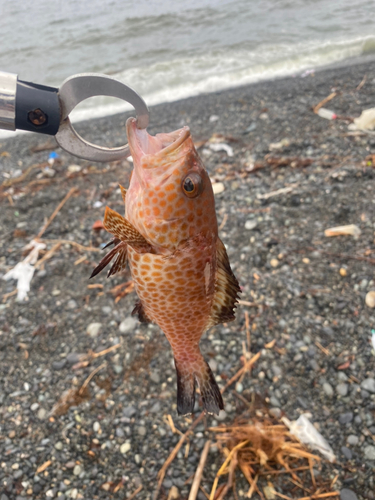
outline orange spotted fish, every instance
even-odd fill
[[[224,407],[221,394],[210,368],[200,352],[199,343],[204,332],[211,326],[234,320],[234,310],[240,288],[230,266],[226,250],[218,235],[214,196],[210,179],[195,149],[188,126],[174,132],[151,136],[146,131],[137,129],[135,120],[131,118],[127,123],[127,134],[134,165],[128,191],[121,187],[122,195],[125,202],[125,218],[106,206],[103,226],[115,237],[110,241],[116,245],[104,258],[91,275],[97,275],[110,261],[114,259],[109,275],[123,270],[128,260],[135,287],[139,300],[133,312],[138,314],[141,321],[154,322],[160,326],[172,347],[177,375],[177,412],[183,415],[192,413],[194,407],[196,382],[199,388],[205,411],[217,414]]]

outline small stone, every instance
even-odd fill
[[[123,409],[123,415],[126,417],[130,418],[134,415],[136,414],[137,410],[132,406],[128,406]]]
[[[154,403],[150,410],[151,413],[159,413],[161,410],[161,405],[159,401],[158,401]]]
[[[102,309],[103,314],[108,315],[112,313],[112,308],[109,306],[103,306]]]
[[[97,337],[99,334],[102,327],[102,323],[96,322],[89,324],[86,331],[89,336],[93,338]]]
[[[160,376],[157,372],[153,371],[150,376],[150,380],[157,384],[161,383],[160,382]]]
[[[55,371],[59,371],[59,370],[63,369],[66,363],[66,359],[64,359],[60,361],[55,361],[52,363],[52,367]]]
[[[212,371],[215,372],[217,371],[217,361],[214,359],[210,359],[208,363]]]
[[[50,293],[54,296],[56,296],[60,295],[61,291],[57,289],[54,290]]]
[[[30,407],[31,412],[32,411],[36,411],[39,407],[39,404],[37,403],[33,403]]]
[[[72,299],[67,302],[67,308],[70,309],[76,309],[78,306],[77,302],[73,299]]]
[[[125,443],[123,443],[120,448],[120,452],[123,454],[125,454],[129,452],[131,448],[131,444],[127,442]]]
[[[375,379],[373,378],[368,378],[364,380],[363,380],[361,384],[361,388],[369,392],[374,393],[375,393]]]
[[[281,416],[281,412],[280,408],[272,408],[269,410],[269,414],[273,417],[277,419],[279,419]]]
[[[340,491],[340,500],[358,500],[358,498],[356,494],[351,490],[345,488]]]
[[[274,407],[280,407],[281,405],[279,401],[275,396],[271,396],[270,400],[270,404]]]
[[[347,443],[350,445],[354,446],[358,444],[359,440],[359,438],[355,435],[349,435],[347,439]]]
[[[239,394],[243,392],[243,384],[241,382],[237,382],[235,388],[237,393],[239,393]]]
[[[365,446],[364,451],[365,458],[366,458],[369,460],[375,460],[375,446],[371,445],[367,445],[369,446]]]
[[[133,332],[135,329],[138,323],[138,322],[135,318],[131,317],[128,317],[121,322],[119,326],[120,333],[124,334]]]
[[[339,423],[341,424],[345,424],[350,423],[353,419],[353,413],[351,412],[346,412],[348,413],[341,414],[339,417]]]
[[[73,473],[75,476],[79,476],[82,473],[83,469],[80,465],[75,465],[74,470],[73,468]]]
[[[125,434],[124,433],[123,429],[121,427],[117,427],[115,433],[116,431],[116,436],[120,438],[123,438]]]
[[[366,305],[371,308],[375,308],[375,291],[371,291],[366,294],[365,301]]]
[[[258,224],[256,219],[250,219],[245,222],[245,229],[250,230],[252,230],[256,228]]]
[[[16,432],[13,430],[11,430],[8,435],[10,439],[12,439],[16,436]]]
[[[147,429],[143,426],[139,426],[137,430],[139,435],[143,437],[144,436],[147,434]]]
[[[310,259],[308,258],[303,258],[302,261],[303,263],[308,264],[310,263]]]
[[[341,451],[343,455],[348,459],[346,460],[351,460],[352,458],[352,454],[351,450],[344,446],[342,448],[341,446]]]
[[[78,363],[83,355],[82,353],[77,353],[73,352],[71,353],[70,353],[66,356],[66,360],[68,363],[73,365],[74,364]]]
[[[37,415],[38,419],[43,420],[45,419],[47,415],[47,411],[43,408],[40,408],[38,411]]]
[[[336,386],[336,390],[339,395],[345,397],[347,395],[348,391],[348,384],[342,383],[341,383]]]
[[[13,470],[18,470],[19,468],[19,464],[17,463],[13,463],[15,464],[11,464],[13,465],[11,466]]]
[[[214,194],[219,194],[225,190],[225,185],[221,182],[216,182],[212,184],[212,186]]]
[[[347,275],[347,270],[344,268],[340,268],[339,272],[342,277],[348,276]]]
[[[55,447],[58,451],[61,451],[63,448],[63,443],[61,441],[57,441],[59,442],[56,442]]]
[[[322,388],[323,386],[323,390],[328,397],[332,397],[334,393],[332,386],[327,382],[324,382]]]
[[[270,265],[274,268],[276,268],[279,264],[279,263],[278,259],[274,258],[270,260]]]
[[[97,422],[94,422],[93,427],[93,429],[95,433],[99,432],[100,428],[100,426],[99,422],[95,421]]]

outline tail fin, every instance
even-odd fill
[[[178,415],[187,415],[192,414],[194,408],[195,400],[195,379],[193,374],[191,371],[184,369],[183,364],[179,364],[175,358],[175,364],[177,376],[177,407]]]
[[[177,408],[179,416],[193,413],[195,401],[195,380],[197,380],[202,398],[205,411],[210,414],[219,414],[220,410],[224,409],[224,403],[220,391],[213,374],[209,366],[200,355],[199,366],[199,370],[196,363],[193,364],[194,368],[193,371],[190,366],[185,366],[175,359],[175,363],[177,375]]]

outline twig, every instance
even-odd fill
[[[58,251],[61,246],[62,243],[60,242],[58,243],[57,243],[48,251],[46,253],[39,261],[37,261],[34,267],[37,268],[38,268],[47,260],[52,257],[55,252]]]
[[[48,166],[47,162],[44,163],[32,165],[25,170],[21,175],[15,178],[9,179],[2,182],[1,187],[9,187],[15,184],[22,182],[33,169],[38,168],[42,168]]]
[[[67,240],[63,239],[59,240],[41,239],[40,241],[47,244],[50,243],[55,243],[68,244],[77,247],[79,250],[91,252],[100,252],[102,251],[98,248],[92,247],[87,247],[76,242],[69,240]]]
[[[130,496],[125,499],[128,500],[133,500],[138,493],[143,489],[143,485],[140,485]]]
[[[5,303],[9,297],[13,296],[13,295],[17,294],[17,288],[11,292],[7,293],[3,295],[3,302]]]
[[[365,74],[362,80],[358,86],[357,86],[355,90],[358,91],[363,87],[366,82],[367,78],[367,74]]]
[[[328,102],[334,98],[337,94],[337,92],[333,92],[325,98],[316,105],[313,109],[314,113],[317,113],[321,107],[322,107]]]
[[[191,489],[189,495],[188,500],[195,500],[198,492],[204,468],[207,458],[211,443],[210,439],[205,444],[202,452],[198,466],[196,471]]]
[[[286,194],[292,191],[297,188],[298,188],[299,184],[300,183],[293,183],[291,185],[277,190],[262,194],[258,194],[257,197],[259,199],[268,199],[272,197],[277,196],[281,194]]]
[[[242,448],[250,442],[247,440],[238,444],[234,447],[232,449],[217,473],[213,484],[210,496],[210,500],[214,500],[217,487],[219,479],[219,477],[225,473],[228,464],[231,460],[234,454],[236,454],[238,450]]]
[[[260,350],[258,353],[253,356],[250,360],[246,362],[242,368],[233,376],[221,390],[222,395],[226,389],[231,385],[246,371],[258,360],[261,355],[261,354]]]
[[[251,307],[261,307],[261,304],[258,304],[254,302],[251,302],[243,300],[239,300],[236,302],[240,305]]]
[[[226,223],[228,218],[228,214],[226,213],[225,213],[222,221],[219,227],[218,228],[219,232],[224,227]]]
[[[186,432],[182,435],[179,441],[174,448],[167,459],[164,463],[158,474],[158,482],[157,487],[154,494],[153,499],[156,500],[159,494],[161,486],[168,468],[175,458],[178,452],[182,446],[189,433],[194,429],[203,418],[205,414],[202,412],[195,420],[190,426]]]
[[[325,355],[330,356],[331,354],[328,349],[325,348],[317,341],[316,340],[315,344]]]
[[[314,494],[310,496],[306,497],[302,497],[297,500],[313,500],[317,499],[326,498],[334,496],[339,496],[340,494],[340,492],[327,492],[329,493],[318,494],[316,495]]]
[[[74,264],[76,266],[83,262],[88,258],[86,257],[88,256],[84,255],[82,256],[75,261]]]
[[[90,381],[101,369],[105,367],[105,366],[104,362],[103,364],[96,368],[87,378],[82,385],[79,391],[79,395],[83,395],[82,394]]]
[[[69,191],[64,198],[59,204],[54,211],[42,228],[39,233],[38,232],[37,238],[41,238],[41,237],[44,233],[53,220],[57,214],[61,209],[66,202],[72,195],[76,190],[75,186],[69,190]]]

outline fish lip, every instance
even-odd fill
[[[185,126],[177,131],[166,134],[158,134],[155,136],[150,136],[145,129],[141,130],[137,128],[137,123],[135,118],[129,118],[126,124],[128,141],[132,150],[133,156],[136,155],[137,159],[141,159],[146,156],[151,156],[157,158],[161,158],[166,156],[180,147],[186,139],[190,138],[190,130],[188,126]],[[146,150],[150,139],[157,142],[158,137],[170,135],[171,136],[176,135],[176,139],[172,143],[165,147],[160,144],[161,148],[159,151],[152,153]],[[161,140],[158,141],[161,143]]]

